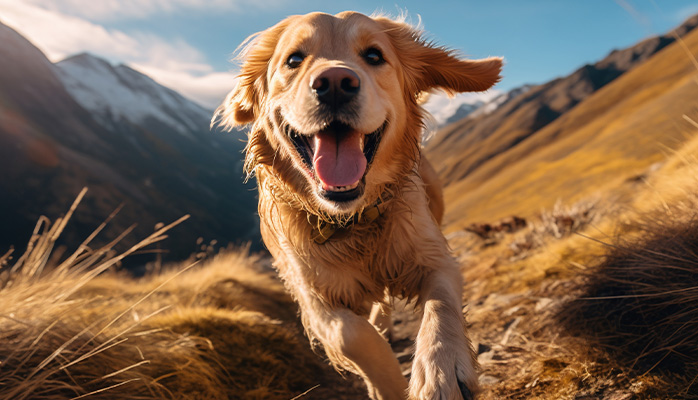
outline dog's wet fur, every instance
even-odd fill
[[[402,21],[380,16],[369,17],[352,11],[333,15],[318,13],[290,17],[251,38],[241,52],[242,65],[236,86],[217,110],[213,121],[227,128],[251,124],[246,152],[246,172],[257,175],[262,236],[283,281],[300,306],[303,323],[312,342],[319,341],[334,365],[362,376],[372,399],[471,399],[478,390],[477,367],[466,332],[462,308],[462,278],[439,227],[443,213],[442,195],[437,176],[420,151],[425,113],[418,100],[435,88],[451,93],[487,90],[499,80],[502,59],[464,60],[453,52],[423,40],[421,31]],[[386,339],[390,337],[390,298],[414,299],[424,313],[417,337],[410,382],[405,379]],[[334,233],[320,242],[312,239],[328,223]],[[368,209],[380,209],[376,218],[365,218]]]

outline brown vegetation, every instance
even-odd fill
[[[471,332],[480,343],[480,358],[485,399],[670,399],[697,398],[695,351],[698,346],[694,325],[698,319],[694,297],[698,281],[696,263],[698,194],[694,191],[698,180],[698,139],[694,138],[680,151],[668,158],[661,168],[654,168],[643,176],[640,187],[635,181],[627,181],[612,191],[603,192],[603,199],[615,199],[612,203],[599,199],[543,213],[520,232],[500,236],[494,245],[474,236],[460,235],[452,238],[452,244],[467,244],[469,250],[461,253],[466,265],[466,296],[471,304],[468,309]],[[575,231],[557,235],[553,215],[564,216],[565,209],[570,219],[583,221]],[[517,253],[512,252],[511,243],[531,235],[535,236],[537,245]],[[534,234],[536,225],[548,227],[546,235]],[[630,188],[634,189],[635,197],[623,196]]]
[[[666,394],[672,397],[698,398],[698,296],[698,223],[695,204],[686,215],[687,221],[666,220],[666,213],[651,216],[649,220],[631,229],[638,232],[637,239],[623,240],[622,236],[611,245],[609,253],[599,267],[589,274],[579,298],[562,309],[559,317],[572,333],[589,339],[592,344],[608,351],[609,356],[625,368],[639,375],[651,374],[661,381]]]
[[[60,263],[53,255],[54,244],[72,214],[51,224],[42,219],[26,253],[13,262],[7,253],[0,260],[5,269],[0,278],[0,358],[2,365],[0,376],[0,399],[67,399],[84,398],[107,399],[121,398],[146,399],[290,399],[320,384],[314,391],[322,399],[329,392],[362,393],[349,382],[343,382],[309,349],[297,323],[295,307],[265,261],[242,250],[225,251],[207,261],[170,268],[165,272],[136,280],[113,269],[124,256],[161,240],[172,225],[161,229],[124,254],[116,254],[111,249],[116,242],[102,248],[90,249],[90,238],[72,255]]]

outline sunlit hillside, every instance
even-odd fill
[[[698,30],[692,30],[681,42],[672,44],[602,88],[594,92],[581,102],[544,127],[505,150],[494,154],[480,166],[462,178],[451,182],[445,190],[448,208],[445,222],[448,231],[461,229],[474,222],[490,222],[513,215],[524,217],[539,212],[541,208],[551,208],[559,200],[571,203],[587,197],[608,185],[612,187],[627,179],[634,179],[643,174],[654,164],[663,160],[671,149],[679,148],[688,138],[686,132],[691,125],[682,118],[684,114],[695,116],[698,88],[695,83],[696,66],[692,54],[698,53]],[[481,145],[486,152],[490,144],[486,139],[469,143],[467,151],[477,153]],[[500,124],[515,127],[520,121],[516,113],[505,117]],[[427,147],[427,154],[445,160],[433,145]],[[458,145],[451,143],[450,149],[459,149]],[[462,140],[469,140],[469,136],[463,136]]]
[[[485,237],[470,233],[453,237],[451,242],[463,259],[472,331],[482,344],[479,357],[488,399],[637,399],[698,398],[696,353],[698,342],[695,325],[698,321],[696,296],[698,229],[698,194],[695,189],[698,184],[698,128],[691,131],[694,138],[677,153],[669,155],[662,167],[645,175],[641,182],[625,182],[613,189],[632,190],[635,197],[618,198],[612,191],[572,204],[559,204],[552,210],[547,210],[519,230],[493,232]]]
[[[245,249],[224,251],[204,261],[187,261],[136,280],[117,268],[121,259],[130,253],[151,247],[168,235],[171,226],[164,227],[124,254],[113,252],[114,242],[107,247],[92,249],[90,239],[66,259],[53,246],[64,228],[70,229],[69,215],[50,224],[43,220],[30,244],[30,251],[22,255],[6,254],[0,261],[5,270],[0,277],[0,358],[3,362],[0,377],[0,399],[70,399],[79,398],[112,399],[289,399],[308,390],[316,391],[319,398],[329,398],[329,393],[344,393],[350,399],[364,390],[351,381],[344,381],[309,348],[296,317],[296,307],[270,269],[269,260],[248,254]],[[205,244],[199,256],[211,253]]]
[[[574,204],[559,204],[532,219],[524,226],[508,228],[506,223],[484,235],[470,232],[450,236],[450,242],[463,266],[471,336],[478,348],[484,399],[593,399],[698,398],[698,390],[691,385],[698,373],[695,350],[698,346],[695,283],[698,194],[698,128],[685,132],[696,137],[640,181],[625,182],[615,189],[634,189],[635,197],[619,199],[610,191]],[[366,399],[360,381],[343,379],[309,348],[296,317],[296,307],[276,279],[267,259],[234,249],[215,255],[204,245],[198,257],[209,256],[209,261],[188,261],[135,280],[117,270],[121,255],[108,248],[90,249],[89,241],[73,255],[56,253],[53,244],[61,229],[70,229],[70,222],[63,219],[41,228],[33,239],[30,254],[5,256],[0,292],[3,373],[0,379],[0,399],[132,398],[219,399]],[[393,346],[408,374],[411,344],[419,320],[408,311],[394,314],[396,333]],[[143,247],[154,244],[173,227],[167,227],[141,242]],[[635,318],[632,324],[623,324],[623,318]]]

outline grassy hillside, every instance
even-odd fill
[[[698,54],[698,32],[693,32],[601,89],[514,148],[495,157],[465,179],[447,187],[447,229],[450,242],[463,261],[471,331],[480,345],[480,355],[486,399],[673,399],[698,398],[698,367],[694,353],[698,340],[694,324],[698,319],[695,291],[698,284],[697,248],[698,218],[698,137],[698,69],[692,54]],[[526,224],[512,224],[512,216],[526,217]]]
[[[630,180],[574,204],[560,203],[514,228],[495,229],[484,235],[465,231],[449,235],[451,246],[463,266],[468,319],[482,369],[483,399],[698,399],[697,329],[698,244],[698,128],[684,132],[694,136],[679,152],[669,154],[660,167],[644,175],[642,180]],[[0,399],[134,398],[145,399],[363,399],[366,391],[356,379],[344,380],[309,348],[298,323],[295,306],[269,268],[269,260],[238,250],[225,251],[205,261],[184,262],[136,280],[114,269],[124,254],[115,254],[110,248],[90,249],[88,242],[73,256],[53,250],[53,243],[67,219],[61,219],[32,239],[31,252],[15,259],[2,256],[0,346],[3,369],[0,375]],[[394,314],[396,333],[393,346],[407,374],[411,360],[410,346],[419,323],[408,308]],[[158,242],[170,226],[141,242],[142,247]],[[634,196],[618,196],[632,191]]]
[[[428,142],[427,149],[428,154],[441,161],[435,166],[445,185],[450,185],[464,179],[494,157],[537,135],[538,131],[581,102],[599,89],[612,82],[621,75],[639,65],[675,41],[677,37],[683,37],[698,25],[698,15],[689,19],[670,33],[661,36],[649,38],[629,48],[613,51],[601,61],[583,66],[571,74],[540,85],[530,86],[521,93],[521,89],[514,90],[515,94],[491,112],[476,112],[472,115],[444,128]]]
[[[679,152],[669,157],[661,168],[648,174],[642,183],[626,182],[614,189],[624,192],[632,190],[637,196],[618,198],[612,191],[605,193],[612,202],[596,199],[544,213],[516,233],[499,232],[485,239],[473,234],[458,235],[450,241],[460,251],[465,264],[466,296],[470,300],[469,318],[473,335],[482,343],[480,356],[487,399],[637,399],[698,398],[698,367],[694,353],[698,345],[698,335],[693,325],[698,318],[695,294],[698,281],[697,246],[698,218],[698,137],[693,129],[694,138]],[[570,220],[575,223],[576,235],[565,229]]]
[[[683,114],[694,115],[698,88],[695,83],[696,68],[681,43],[674,43],[612,82],[595,92],[572,109],[512,148],[493,157],[465,178],[449,185],[446,189],[446,198],[449,205],[445,220],[448,232],[462,228],[473,222],[490,221],[513,215],[526,216],[551,207],[560,199],[569,204],[586,197],[608,185],[617,186],[621,181],[641,175],[655,163],[664,159],[668,150],[679,148],[686,139],[685,132],[689,124],[682,119]],[[690,52],[698,54],[698,30],[686,34],[683,42]]]
[[[270,269],[269,260],[247,254],[246,250],[227,250],[202,262],[186,262],[136,280],[116,268],[124,255],[113,253],[112,246],[92,250],[88,239],[78,251],[66,258],[61,249],[52,248],[68,219],[69,215],[49,227],[46,219],[31,242],[29,252],[13,260],[9,253],[0,259],[3,272],[0,278],[0,336],[0,399],[115,399],[291,399],[309,390],[318,398],[329,398],[329,393],[338,393],[354,399],[365,391],[352,380],[345,381],[310,349],[296,318],[296,307]],[[128,252],[132,253],[163,239],[169,227],[165,227]]]

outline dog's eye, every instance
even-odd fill
[[[289,68],[294,69],[300,67],[300,66],[303,61],[305,57],[302,53],[298,52],[296,52],[289,56],[286,62],[286,64]]]
[[[385,61],[381,52],[381,51],[375,48],[368,48],[363,54],[364,58],[368,64],[377,66],[383,64]]]

